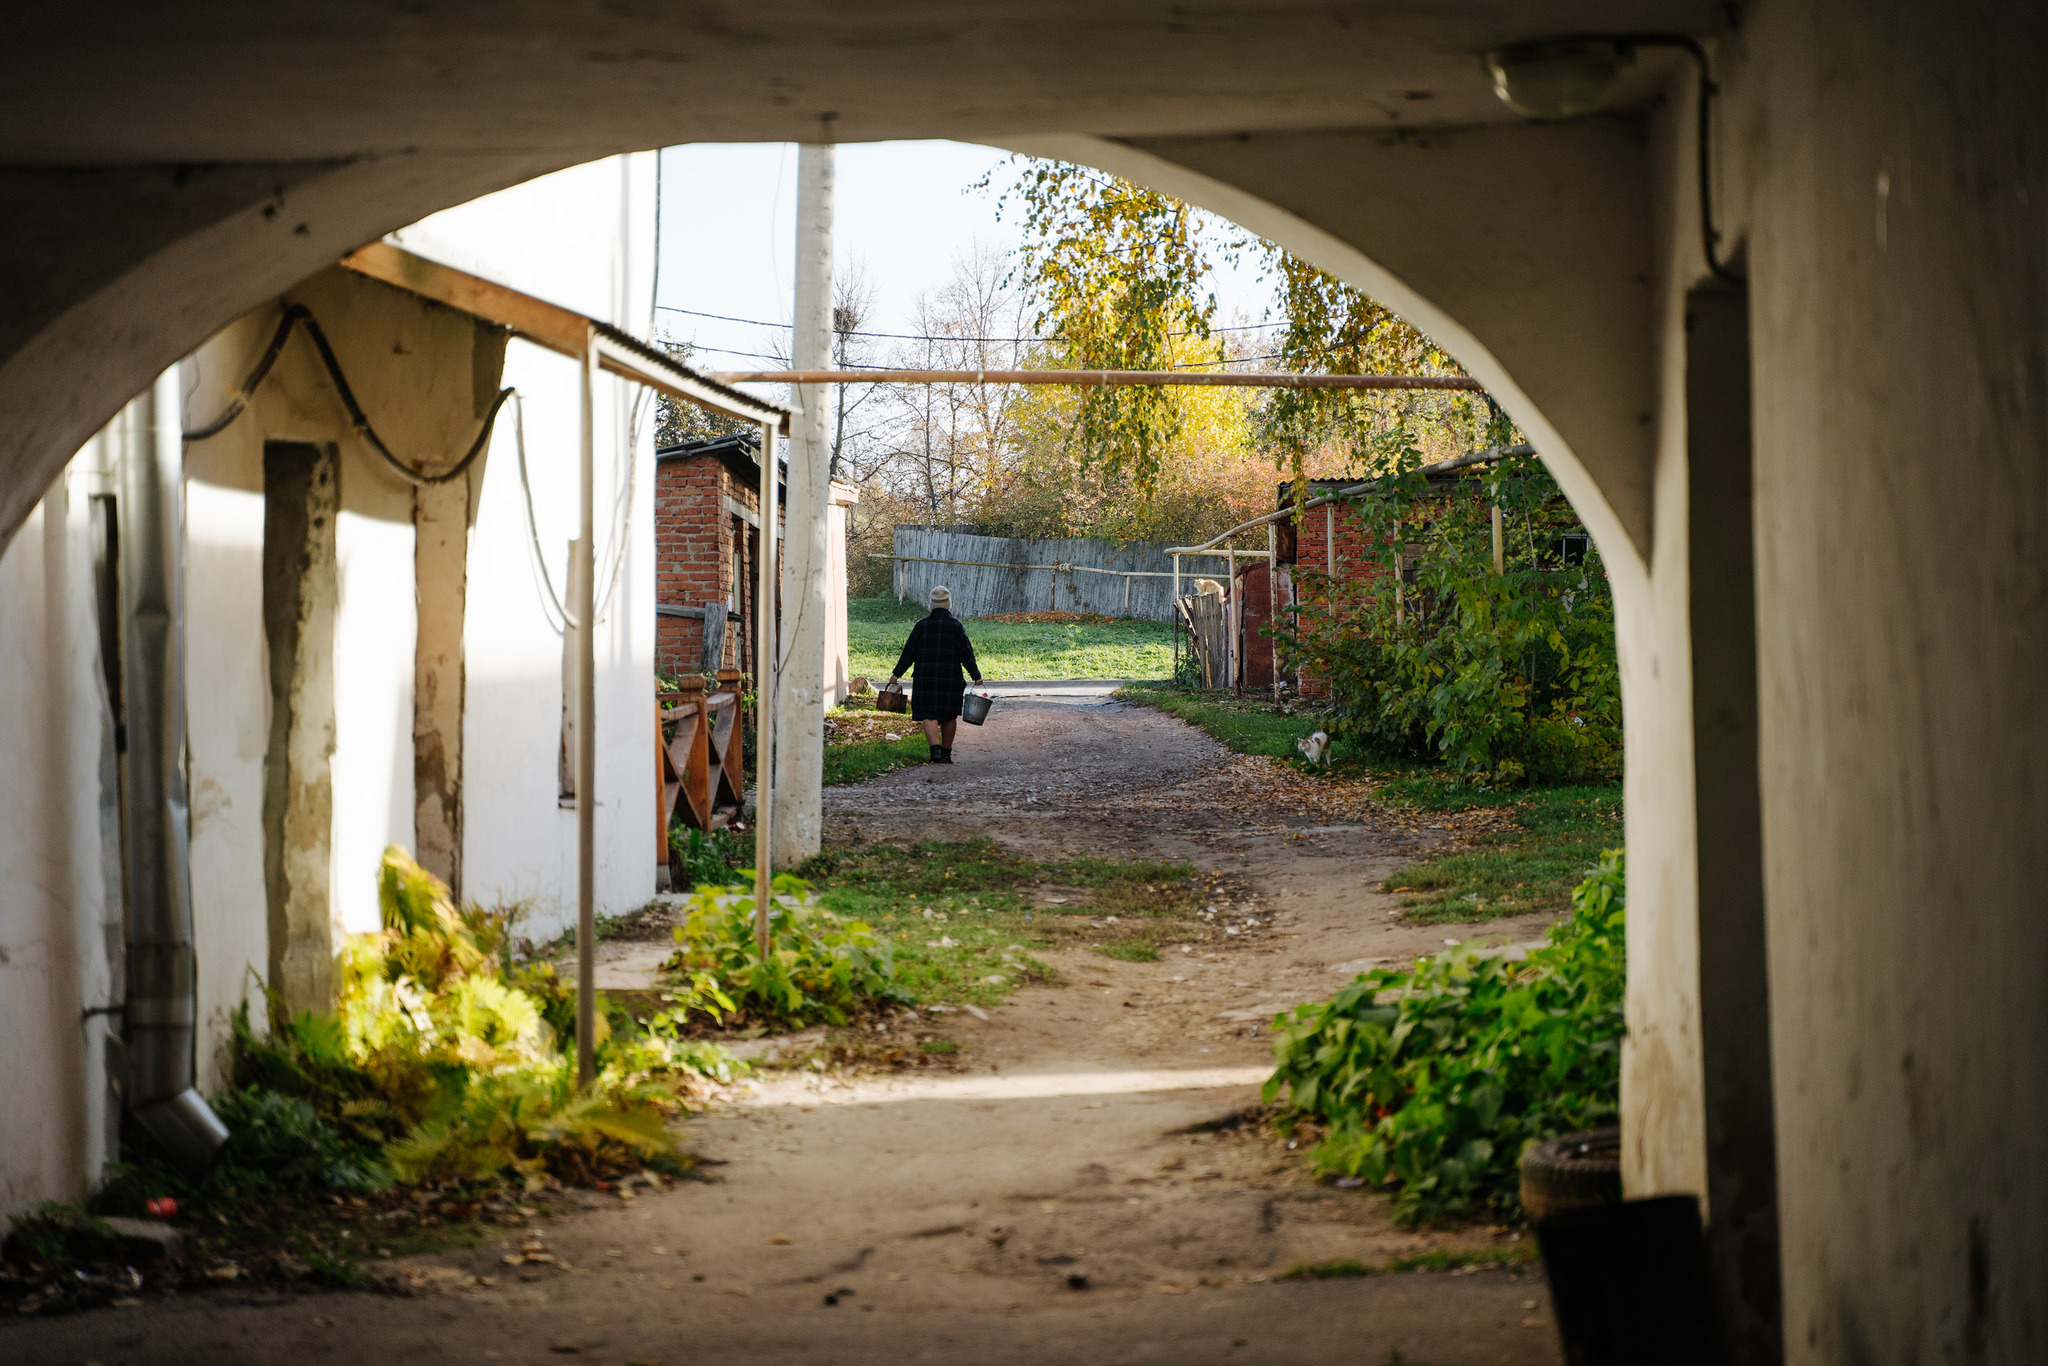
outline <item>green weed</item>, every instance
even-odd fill
[[[1159,956],[1157,945],[1140,940],[1111,941],[1103,945],[1100,950],[1105,956],[1123,961],[1140,962],[1156,962]]]
[[[1394,1213],[1405,1222],[1517,1212],[1517,1162],[1526,1144],[1608,1121],[1617,1110],[1625,959],[1625,914],[1621,855],[1612,851],[1574,893],[1574,915],[1550,929],[1547,944],[1520,961],[1456,948],[1405,971],[1376,968],[1325,1004],[1305,1004],[1275,1019],[1276,1070],[1263,1095],[1328,1127],[1312,1155],[1318,1170],[1394,1188]]]
[[[684,922],[673,933],[680,948],[664,966],[686,979],[670,999],[677,1001],[676,1018],[693,1009],[721,1022],[728,1016],[765,1024],[796,1026],[822,1020],[841,1025],[862,1008],[908,1001],[896,978],[892,945],[865,923],[819,904],[809,883],[787,873],[775,876],[769,916],[769,952],[763,959],[755,935],[756,896],[752,885],[698,886]]]

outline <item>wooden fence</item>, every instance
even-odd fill
[[[1173,620],[1173,563],[1162,543],[1119,543],[1094,539],[1034,539],[981,536],[949,527],[904,525],[894,528],[894,590],[898,598],[924,602],[933,585],[949,587],[954,615],[968,617],[1010,612],[1061,610],[1168,622]],[[1225,559],[1219,553],[1212,568],[1184,555],[1182,590],[1187,592],[1194,577],[1220,576]]]

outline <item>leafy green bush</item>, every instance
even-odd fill
[[[741,864],[750,857],[751,852],[739,837],[726,830],[710,832],[684,827],[679,819],[669,830],[669,843],[675,857],[672,862],[680,865],[683,876],[677,888],[691,888],[703,884],[722,884],[731,880]]]
[[[380,870],[381,932],[350,937],[343,950],[336,1012],[274,1018],[267,1038],[250,1027],[245,1010],[236,1020],[231,1050],[232,1094],[223,1101],[241,1127],[230,1150],[233,1161],[308,1184],[347,1189],[376,1179],[384,1163],[402,1180],[483,1179],[513,1172],[535,1186],[550,1177],[582,1180],[612,1170],[676,1160],[666,1120],[677,1108],[674,1080],[689,1074],[731,1075],[731,1062],[714,1046],[686,1043],[658,1030],[616,1039],[600,1011],[597,1042],[599,1075],[589,1091],[579,1093],[563,1043],[573,1037],[574,1000],[549,965],[510,965],[510,913],[455,906],[446,886],[393,847]]]
[[[1467,781],[1493,786],[1602,780],[1619,771],[1621,714],[1611,586],[1588,539],[1580,564],[1563,554],[1565,538],[1586,534],[1554,480],[1534,458],[1510,459],[1459,477],[1448,491],[1433,491],[1409,453],[1400,472],[1383,475],[1352,507],[1382,574],[1364,583],[1305,572],[1295,627],[1275,632],[1295,661],[1330,684],[1341,734],[1388,753],[1434,754]],[[1504,573],[1493,572],[1492,507],[1503,509]],[[1408,550],[1412,581],[1394,592]]]
[[[719,1019],[730,1013],[763,1023],[797,1025],[820,1020],[842,1023],[863,1005],[909,1000],[897,983],[891,946],[864,921],[845,918],[816,903],[811,884],[787,873],[774,877],[767,959],[758,954],[754,929],[755,896],[751,885],[699,886],[694,893],[686,919],[674,932],[679,948],[664,965],[687,979],[674,995],[679,1011],[698,1010]]]
[[[1573,894],[1574,914],[1551,928],[1547,944],[1520,961],[1460,948],[1420,962],[1411,972],[1377,968],[1325,1004],[1304,1004],[1275,1020],[1277,1068],[1263,1095],[1327,1126],[1312,1156],[1319,1171],[1395,1187],[1395,1217],[1409,1223],[1444,1217],[1518,1213],[1517,1163],[1526,1144],[1611,1121],[1617,1110],[1625,975],[1623,856],[1611,850]]]
[[[347,1190],[377,1189],[389,1184],[393,1175],[375,1147],[347,1135],[321,1117],[309,1099],[253,1086],[227,1092],[214,1100],[214,1110],[231,1132],[218,1172],[230,1185],[253,1181],[284,1186]]]

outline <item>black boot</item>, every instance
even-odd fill
[[[947,752],[940,746],[933,744],[930,748],[929,763],[949,762],[944,756]]]
[[[952,752],[950,746],[942,746],[938,751],[938,757],[937,762],[948,764],[953,764]]]

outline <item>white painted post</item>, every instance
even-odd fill
[[[776,708],[780,742],[774,754],[774,859],[779,866],[794,866],[821,849],[824,686],[830,504],[826,385],[796,386],[797,407],[790,438],[783,573],[784,631],[776,683]],[[834,149],[830,145],[804,144],[799,149],[795,252],[793,359],[799,369],[824,370],[831,366]]]
[[[577,1063],[579,1088],[588,1088],[595,1079],[595,1043],[594,976],[596,945],[594,918],[595,715],[594,460],[595,434],[594,397],[598,360],[594,328],[586,330],[582,360],[580,470],[580,536],[574,547],[572,609],[577,632],[575,722],[575,795],[577,830]]]

